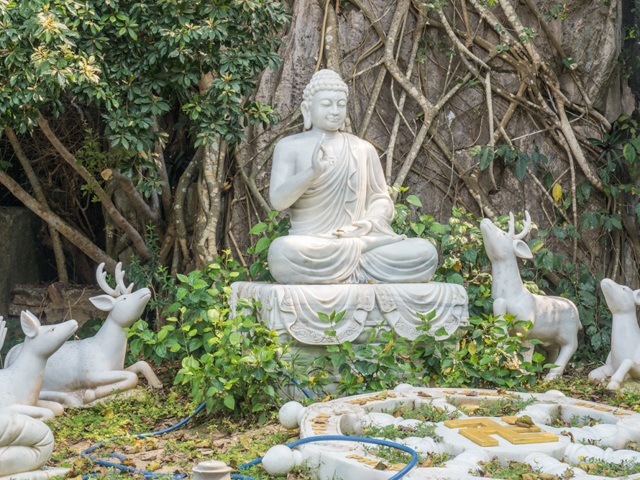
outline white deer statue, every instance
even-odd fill
[[[47,361],[77,329],[79,324],[74,320],[69,320],[61,324],[41,326],[39,320],[31,313],[24,310],[21,314],[21,325],[26,337],[19,354],[12,363],[0,371],[0,411],[18,413],[44,420],[52,419],[56,415],[63,414],[63,406],[53,401],[39,400],[39,396],[43,382]],[[6,332],[5,323],[0,316],[0,339],[4,339]]]
[[[627,376],[640,381],[640,329],[637,322],[636,313],[636,305],[640,305],[640,290],[633,291],[629,287],[617,284],[612,279],[603,279],[600,284],[608,306],[613,316],[611,343],[611,350],[604,365],[590,372],[588,377],[592,382],[601,383],[610,378],[606,388],[610,390],[618,390]]]
[[[133,283],[127,287],[124,283],[124,274],[121,263],[117,263],[115,275],[117,285],[115,289],[111,288],[106,281],[106,274],[103,263],[98,266],[96,275],[98,283],[106,294],[91,298],[92,303],[98,308],[109,313],[101,328],[94,337],[67,342],[48,359],[40,399],[56,401],[69,406],[79,406],[104,397],[115,391],[124,391],[134,388],[138,382],[138,374],[143,374],[153,388],[161,388],[162,384],[146,362],[140,361],[124,369],[127,341],[127,337],[124,329],[130,327],[141,315],[151,296],[149,288],[142,288],[132,293]],[[7,362],[10,366],[19,354],[21,345],[19,345],[8,351]]]
[[[54,448],[54,437],[49,427],[39,420],[26,415],[0,409],[0,477],[8,476],[32,480],[38,480],[48,478],[54,475],[64,475],[68,469],[64,468],[47,471],[39,470],[49,460]],[[7,330],[5,321],[0,315],[0,351],[5,340]],[[29,324],[28,329],[33,325],[38,332],[40,322],[27,312],[25,321]],[[0,396],[13,385],[2,383],[4,388],[0,390]],[[58,334],[64,334],[64,325],[57,328]],[[50,410],[41,417],[52,417],[54,413]],[[38,392],[32,397],[38,400]],[[10,380],[7,378],[2,378],[2,382]],[[23,385],[30,382],[20,381]],[[48,335],[44,332],[43,338]],[[60,344],[66,340],[65,337]]]
[[[533,294],[526,289],[520,277],[517,258],[531,259],[533,255],[527,244],[522,240],[529,232],[531,221],[529,213],[525,212],[525,219],[522,231],[516,235],[514,216],[510,212],[509,228],[508,232],[501,230],[489,219],[482,219],[480,226],[486,251],[491,263],[493,281],[491,295],[494,300],[493,309],[494,316],[511,315],[520,320],[528,320],[534,323],[525,340],[537,339],[543,342],[540,346],[547,352],[547,361],[558,366],[551,369],[546,376],[547,382],[561,375],[578,346],[578,331],[582,328],[577,308],[571,301],[566,298]],[[513,329],[510,336],[523,332],[519,329]],[[532,347],[525,358],[530,359],[533,354]]]

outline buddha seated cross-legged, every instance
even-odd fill
[[[268,258],[269,269],[276,280],[284,284],[398,283],[423,283],[429,281],[437,266],[437,251],[429,241],[418,238],[408,239],[393,232],[390,225],[394,215],[394,206],[390,197],[377,153],[371,144],[353,135],[339,131],[346,119],[347,87],[335,72],[327,70],[318,72],[305,91],[302,111],[308,131],[282,139],[275,147],[270,188],[271,202],[277,210],[291,209],[291,228],[288,236],[277,238],[270,247]]]
[[[430,241],[396,234],[391,227],[395,210],[377,153],[371,144],[353,135],[341,131],[347,115],[347,86],[335,71],[321,70],[315,74],[305,89],[301,109],[307,131],[281,139],[275,146],[270,183],[270,200],[277,210],[290,208],[291,224],[289,235],[277,238],[269,247],[268,268],[278,284],[239,282],[232,285],[232,304],[239,298],[253,298],[261,303],[259,316],[267,325],[276,330],[283,341],[294,340],[307,345],[327,344],[365,339],[365,328],[380,325],[410,339],[417,338],[422,316],[436,310],[436,316],[430,321],[434,332],[443,326],[449,335],[468,319],[466,291],[459,285],[428,283],[437,267],[438,257],[436,249]],[[336,327],[337,336],[326,336],[327,325],[319,319],[318,312],[328,313],[347,311]]]

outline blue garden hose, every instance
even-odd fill
[[[306,388],[301,387],[301,385],[299,381],[295,378],[286,373],[281,370],[277,370],[278,372],[279,373],[286,377],[300,389],[305,396],[309,399],[314,399],[310,393],[306,390]]]
[[[285,445],[291,449],[297,446],[309,443],[321,441],[343,441],[367,443],[395,448],[411,454],[412,460],[401,470],[396,474],[387,480],[398,480],[408,473],[418,462],[418,455],[416,451],[404,445],[389,441],[379,439],[353,436],[326,435],[300,439]],[[238,469],[242,469],[251,467],[261,463],[264,457],[261,457],[257,459],[238,467]],[[259,480],[254,477],[238,474],[231,474],[231,478],[249,480]]]
[[[102,466],[115,468],[122,471],[143,474],[145,478],[163,477],[177,480],[188,478],[190,474],[167,474],[150,472],[90,457],[89,454],[107,442],[122,438],[132,437],[137,438],[142,438],[150,436],[159,436],[175,430],[186,424],[206,406],[206,400],[190,415],[175,425],[159,431],[113,437],[102,441],[82,451],[80,456]],[[408,473],[417,463],[418,457],[416,451],[404,445],[389,441],[371,438],[333,435],[325,435],[300,439],[285,445],[291,449],[299,445],[321,441],[354,441],[396,448],[412,455],[412,459],[410,463],[388,480],[398,480]],[[261,457],[238,467],[238,469],[244,469],[260,464],[265,457]],[[258,480],[257,478],[239,474],[232,474],[231,477],[235,479]],[[83,476],[83,480],[102,475],[100,472]],[[121,460],[126,460],[124,456],[112,453],[108,455]],[[302,389],[304,394],[311,398],[306,391]]]
[[[86,458],[102,466],[116,468],[123,471],[138,473],[143,473],[145,477],[168,477],[176,479],[183,479],[188,477],[188,474],[157,474],[150,472],[94,458],[87,455],[97,449],[105,443],[111,441],[122,438],[132,437],[137,438],[141,438],[151,436],[159,436],[175,430],[181,427],[189,421],[203,409],[206,405],[206,400],[190,415],[181,421],[174,425],[165,429],[153,432],[149,432],[140,434],[124,435],[107,439],[100,442],[86,449],[81,452],[81,457]],[[124,461],[125,457],[115,454],[108,455]],[[102,474],[91,474],[83,476],[84,480]]]

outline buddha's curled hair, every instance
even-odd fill
[[[319,91],[325,90],[334,91],[341,91],[348,95],[348,88],[345,82],[341,78],[339,74],[332,70],[324,69],[315,73],[305,88],[303,94],[303,102],[311,103],[313,96]]]

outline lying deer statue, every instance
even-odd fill
[[[547,382],[561,375],[578,346],[578,331],[582,328],[577,308],[572,302],[565,298],[532,294],[525,288],[519,273],[517,257],[531,259],[533,255],[526,243],[522,240],[529,232],[531,221],[529,213],[525,212],[526,219],[521,232],[516,235],[514,217],[510,212],[509,229],[507,233],[497,227],[488,219],[483,219],[480,225],[486,251],[491,262],[493,279],[491,295],[494,300],[493,309],[494,316],[511,315],[520,320],[530,320],[534,325],[525,340],[537,339],[543,342],[541,346],[547,353],[547,362],[559,365],[550,370],[546,377]],[[526,357],[529,361],[534,352],[531,347]],[[513,329],[509,335],[523,333],[518,329]]]
[[[610,390],[618,390],[627,375],[640,381],[640,331],[636,317],[636,305],[640,305],[640,290],[633,291],[629,287],[617,284],[612,279],[603,279],[600,284],[608,306],[613,316],[611,343],[611,349],[604,366],[589,372],[589,378],[592,382],[601,383],[610,378],[606,388]]]
[[[47,361],[79,327],[75,320],[70,320],[60,324],[41,326],[40,322],[32,313],[23,311],[21,315],[21,325],[26,337],[24,343],[20,345],[20,352],[7,367],[0,371],[0,410],[7,413],[13,412],[31,416],[38,419],[47,420],[63,413],[63,406],[53,401],[39,400],[39,396],[43,382]],[[0,349],[6,334],[5,323],[0,316]]]
[[[140,361],[125,369],[124,365],[127,343],[125,328],[130,327],[141,315],[151,296],[150,289],[144,288],[132,293],[133,283],[127,287],[124,283],[124,274],[121,263],[117,265],[115,274],[117,286],[114,290],[106,282],[103,262],[98,268],[96,274],[98,283],[106,294],[91,298],[91,302],[99,309],[110,313],[95,336],[82,340],[68,341],[48,361],[40,395],[40,399],[56,401],[71,406],[78,406],[106,396],[115,391],[124,391],[134,388],[138,382],[138,374],[143,374],[153,388],[161,388],[162,384],[146,362]],[[19,345],[9,351],[7,362],[10,366],[19,356],[21,346]]]

